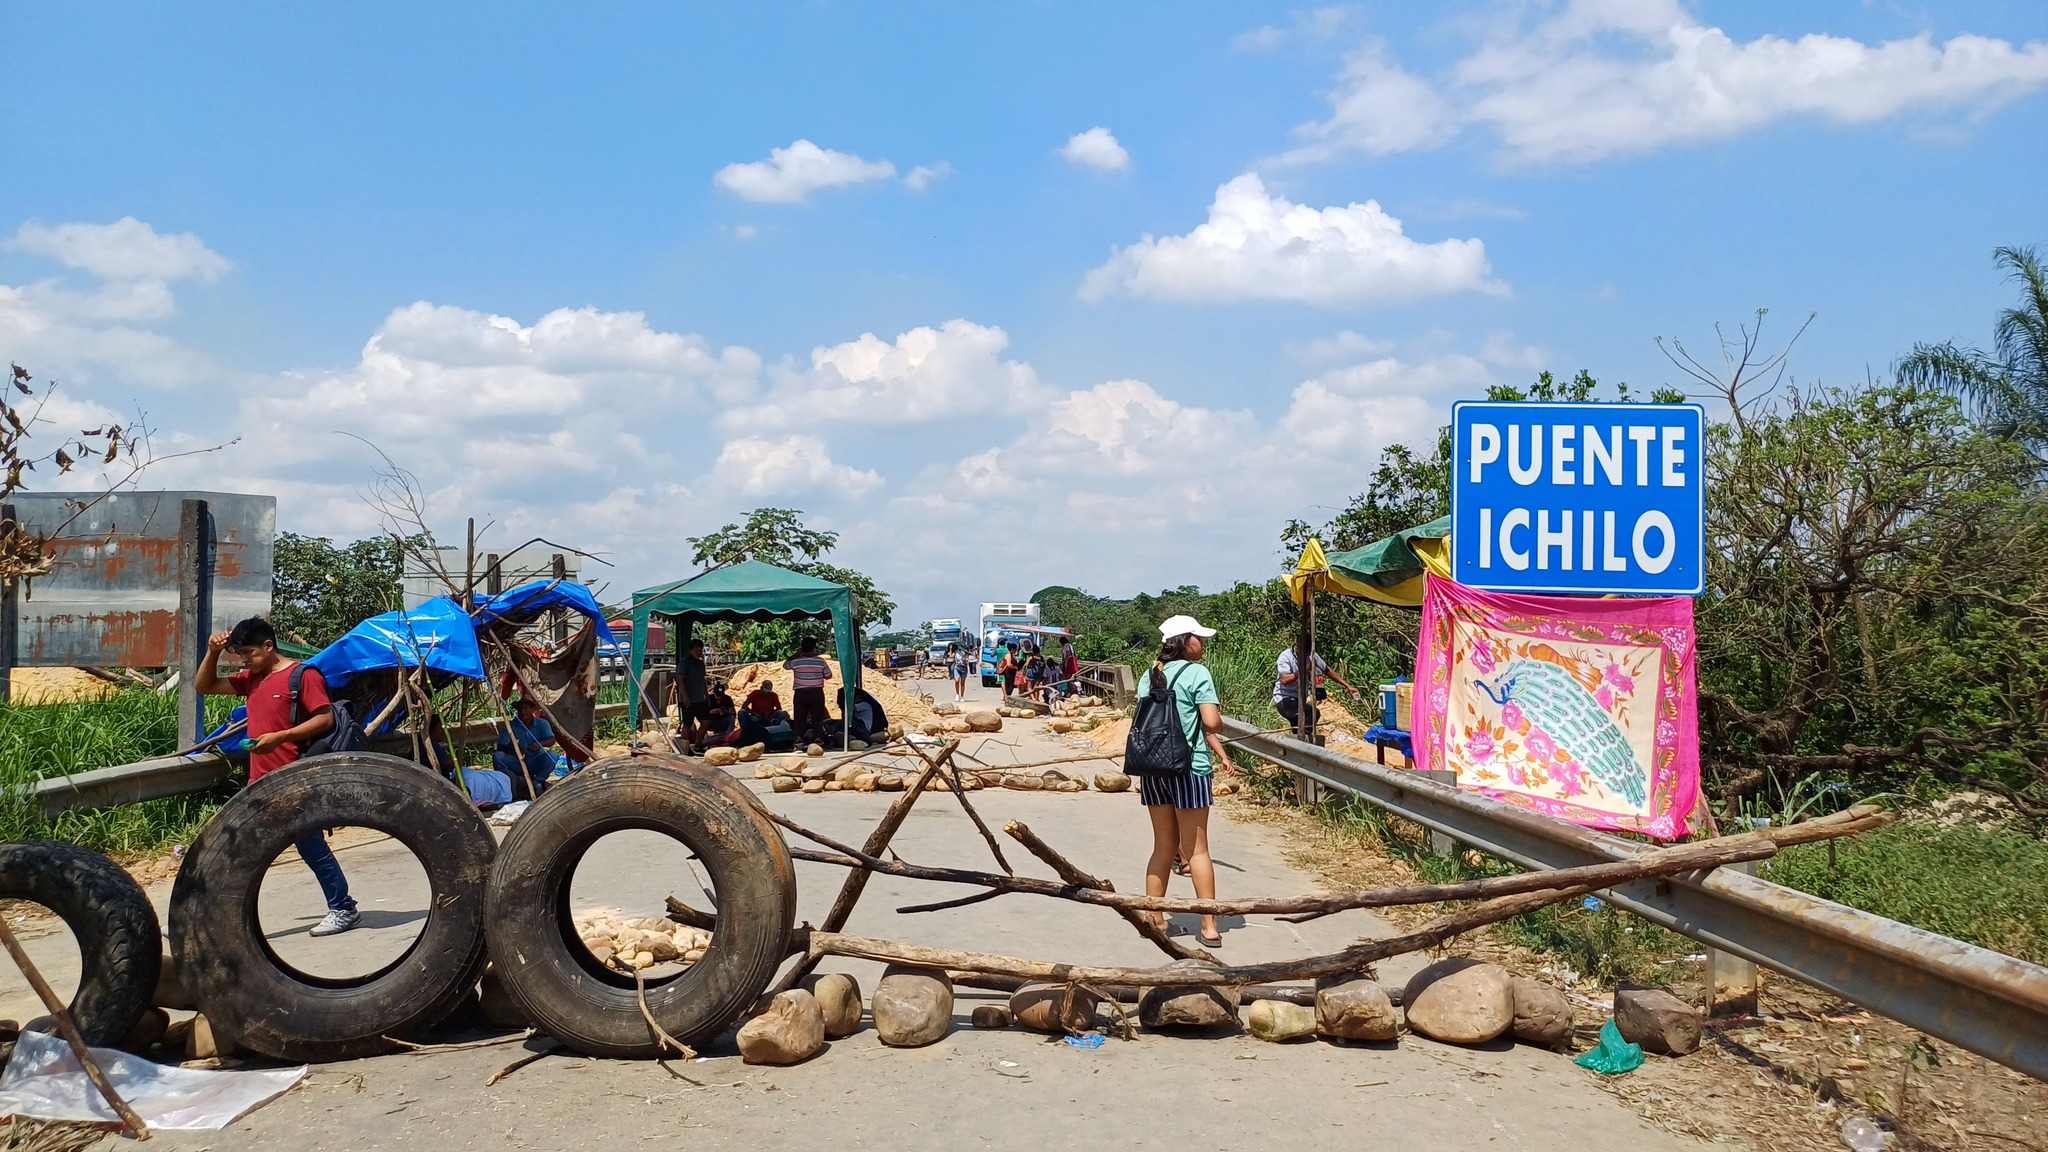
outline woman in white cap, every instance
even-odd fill
[[[1153,683],[1169,686],[1176,713],[1193,753],[1191,770],[1185,776],[1141,777],[1141,799],[1149,814],[1154,842],[1147,867],[1146,890],[1149,895],[1164,896],[1177,859],[1185,863],[1199,899],[1215,899],[1215,875],[1208,842],[1209,811],[1212,800],[1211,779],[1214,763],[1228,761],[1220,735],[1222,712],[1212,675],[1200,662],[1206,640],[1216,634],[1191,616],[1178,614],[1161,624],[1162,643],[1158,658],[1140,693],[1150,691]],[[1214,916],[1203,916],[1199,938],[1208,948],[1220,947],[1221,937]],[[1154,914],[1161,927],[1165,928],[1165,915]]]

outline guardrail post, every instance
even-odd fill
[[[1754,1015],[1757,1011],[1761,986],[1761,970],[1758,965],[1746,959],[1710,945],[1706,952],[1710,1017]],[[1756,863],[1752,861],[1726,865],[1721,867],[1753,876],[1757,874]]]

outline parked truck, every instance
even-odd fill
[[[980,678],[984,687],[998,686],[997,668],[1001,646],[1008,642],[1025,640],[1034,637],[1041,624],[1041,611],[1038,603],[986,602],[981,605],[978,634],[981,646],[980,663]]]
[[[959,619],[935,619],[930,622],[932,636],[926,663],[935,666],[943,666],[947,658],[948,646],[970,644],[971,640]]]

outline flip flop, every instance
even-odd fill
[[[1213,950],[1218,949],[1222,946],[1222,939],[1220,934],[1214,939],[1198,934],[1197,938],[1202,945]]]

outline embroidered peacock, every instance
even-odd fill
[[[1481,680],[1474,683],[1498,704],[1505,706],[1512,701],[1575,760],[1612,792],[1617,792],[1637,806],[1645,801],[1645,781],[1630,743],[1592,695],[1564,669],[1547,662],[1519,658],[1509,664],[1491,686]]]

